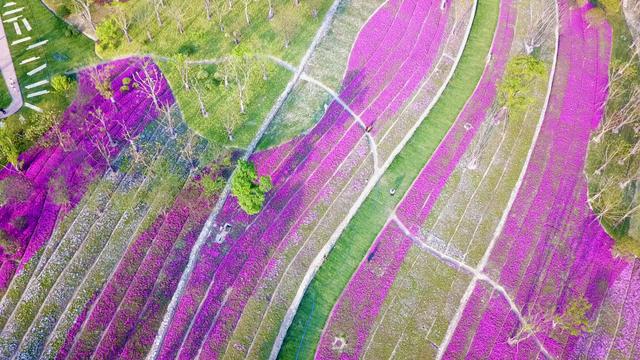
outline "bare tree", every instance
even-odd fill
[[[119,118],[117,121],[122,129],[123,133],[123,138],[129,145],[129,150],[134,163],[138,164],[145,165],[146,163],[143,152],[142,153],[141,149],[138,144],[138,140],[139,136],[132,133],[130,128],[122,118]]]
[[[207,20],[210,21],[212,17],[212,4],[213,0],[204,0],[203,5],[204,3],[204,8]]]
[[[267,19],[271,20],[274,17],[275,13],[274,14],[273,0],[267,0],[268,6],[268,14]]]
[[[231,108],[228,104],[232,103],[228,101],[227,106],[229,107],[225,107],[224,111],[220,112],[224,118],[222,119],[222,123],[225,130],[227,134],[229,141],[234,141],[233,133],[242,122],[242,117],[240,113],[236,110]]]
[[[583,332],[590,332],[589,320],[586,315],[591,307],[591,303],[582,296],[569,301],[565,309],[561,311],[555,307],[551,307],[545,310],[540,310],[538,305],[533,307],[538,309],[530,311],[528,315],[524,316],[519,329],[515,334],[508,339],[508,345],[514,346],[523,341],[544,331],[559,328],[574,336],[576,336]]]
[[[184,88],[187,92],[191,89],[190,80],[190,66],[187,56],[179,54],[172,59],[172,63],[174,67],[179,74]]]
[[[94,117],[94,121],[88,119],[85,121],[86,131],[89,140],[93,146],[98,152],[110,168],[113,169],[111,163],[111,153],[114,149],[114,145],[105,122],[99,120],[99,118]],[[91,153],[85,149],[88,155],[92,157]]]
[[[223,23],[224,18],[223,1],[224,0],[209,0],[212,1],[212,7],[214,12],[215,12],[218,25],[219,28],[221,32],[225,31],[224,21]]]
[[[227,60],[231,67],[231,72],[237,92],[237,97],[240,108],[240,113],[243,114],[246,112],[246,102],[248,95],[248,88],[253,74],[255,70],[253,57],[246,55],[241,55],[239,56],[235,55],[227,58]]]
[[[249,4],[254,0],[243,0],[244,8],[244,12],[246,24],[249,25],[250,23],[249,8]]]
[[[532,28],[528,32],[524,40],[524,48],[527,55],[531,55],[535,49],[539,48],[543,44],[544,40],[548,38],[554,27],[557,22],[555,11],[555,7],[552,3],[548,3],[543,7],[541,11],[535,13],[531,5],[529,8],[530,24],[533,24]],[[565,11],[566,4],[560,4],[560,12]]]
[[[177,127],[179,122],[179,118],[175,112],[175,108],[170,104],[163,104],[160,108],[161,114],[162,114],[158,120],[159,123],[166,129],[169,134],[171,139],[175,139],[177,136]]]
[[[201,138],[193,131],[188,131],[188,134],[184,137],[184,141],[181,147],[181,155],[189,162],[190,170],[191,175],[196,168],[198,157],[197,146]]]
[[[114,14],[113,18],[116,23],[123,33],[128,43],[132,43],[132,39],[129,33],[129,30],[134,19],[130,11],[123,9],[121,5],[113,6]]]
[[[152,100],[155,109],[160,109],[161,106],[159,97],[162,90],[163,78],[158,68],[154,64],[147,60],[142,63],[141,71],[134,73],[132,77],[138,89],[145,94],[148,98]]]
[[[609,132],[616,134],[624,127],[630,125],[640,124],[640,86],[634,86],[629,92],[628,94],[617,93],[610,97],[610,101],[615,101],[615,96],[624,96],[626,99],[622,106],[613,112],[606,114],[596,135],[593,139],[596,143],[600,142],[605,134]]]
[[[101,108],[96,108],[89,112],[95,123],[97,123],[97,127],[100,131],[104,133],[104,135],[107,139],[110,146],[114,148],[117,144],[113,139],[109,131],[109,120],[106,115]]]
[[[96,27],[93,21],[91,10],[91,6],[93,2],[92,0],[72,0],[73,5],[76,9],[76,10],[94,32],[96,31]]]
[[[469,161],[467,167],[472,170],[476,169],[478,166],[479,160],[492,138],[494,133],[498,130],[502,137],[506,135],[508,113],[505,107],[501,107],[495,102],[494,102],[486,115],[486,121],[484,126],[479,131],[478,139],[472,149]]]
[[[75,149],[76,144],[68,131],[63,131],[61,128],[61,122],[57,122],[51,127],[51,131],[55,137],[57,141],[59,146],[65,151],[70,151]]]
[[[199,83],[196,82],[193,87],[195,93],[200,107],[200,112],[203,117],[208,118],[209,114],[204,103],[203,98],[202,90],[199,84]]]
[[[98,66],[94,67],[89,70],[89,75],[93,85],[99,93],[103,98],[108,99],[113,103],[115,103],[114,92],[111,87],[112,74],[113,70],[113,65],[107,65],[103,66]]]
[[[185,22],[186,14],[183,8],[182,4],[177,3],[173,4],[173,2],[170,6],[170,11],[176,23],[177,29],[181,35],[185,32],[185,26],[184,28]]]
[[[229,80],[232,75],[233,67],[232,61],[226,58],[217,65],[216,72],[215,76],[222,81],[225,89],[229,89]]]
[[[300,13],[299,15],[300,10],[294,6],[288,5],[283,8],[274,18],[272,22],[272,25],[276,31],[283,39],[285,48],[288,48],[293,37],[300,26],[303,19]]]
[[[162,21],[161,15],[161,11],[164,6],[164,1],[162,0],[150,0],[151,3],[153,7],[153,9],[158,26],[162,26],[163,22]]]

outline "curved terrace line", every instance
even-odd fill
[[[508,303],[511,309],[517,316],[523,327],[528,324],[514,300],[510,297],[505,288],[480,270],[474,268],[462,261],[460,261],[434,248],[423,241],[418,237],[412,234],[397,216],[394,212],[390,217],[388,221],[394,221],[406,236],[410,238],[414,244],[424,251],[428,253],[445,263],[448,263],[455,268],[460,269],[472,275],[476,279],[485,282],[491,286],[495,291],[499,292]],[[533,338],[543,354],[549,359],[553,359],[539,339],[533,333]]]
[[[409,102],[409,104],[412,104],[417,97],[419,92],[421,92],[425,85],[429,83],[430,80],[433,75],[433,73],[431,73],[423,83],[423,85],[421,85],[419,89]],[[284,274],[288,273],[289,270],[295,260],[302,249],[302,247],[296,254],[293,259],[289,264],[285,270]],[[262,316],[260,321],[258,325],[258,329],[259,328],[262,326],[264,319],[268,310],[266,310],[264,314]],[[391,129],[390,128],[385,131],[385,132],[382,138],[382,140],[390,133]],[[255,342],[255,338],[254,338],[249,348],[248,353],[250,354],[252,348]],[[443,58],[451,59],[455,62],[455,59],[451,58],[448,54],[444,53]],[[270,308],[272,303],[275,298],[275,297],[276,296],[272,297],[267,308]],[[281,279],[278,283],[276,287],[276,292],[278,291],[277,290],[280,286],[283,280]],[[312,234],[315,232],[318,227],[320,223],[317,224],[312,231]],[[337,197],[341,197],[344,192],[347,189],[345,188],[339,193],[341,194]],[[405,109],[403,109],[401,113],[398,117],[402,116],[406,110],[406,106]],[[442,57],[436,66],[436,68],[438,68],[442,61]],[[310,235],[305,242],[303,246],[304,247],[305,247],[308,240],[312,235],[311,235]],[[454,23],[454,28],[457,28],[457,20],[455,24]],[[323,217],[328,213],[326,213],[322,216],[321,221],[325,218]],[[352,176],[349,180],[350,183],[353,178]],[[330,206],[330,207],[333,206],[333,202]],[[392,125],[392,127],[394,126],[396,125]],[[227,348],[229,345],[228,343]]]
[[[301,72],[300,79],[306,81],[319,87],[325,91],[348,112],[365,132],[364,134],[367,138],[373,156],[374,168],[377,172],[379,168],[379,159],[376,142],[368,130],[366,125],[359,115],[354,112],[340,97],[335,91],[320,81],[310,76],[302,69],[298,69],[291,64],[279,58],[272,55],[259,55],[271,60],[285,69],[293,73]]]
[[[34,325],[38,326],[36,320],[42,317],[42,312],[52,293],[56,289],[56,285],[59,285],[59,281],[63,278],[70,264],[72,264],[77,255],[82,249],[79,248],[72,257],[66,264],[47,293],[38,311],[31,322],[29,326],[22,336],[17,348],[18,350],[14,356],[14,358],[19,358],[25,340],[33,331]],[[70,297],[68,302],[56,321],[55,329],[63,313],[66,312],[72,301],[86,282],[86,279],[93,270],[97,262],[103,258],[103,254],[109,242],[110,238],[109,238],[100,251],[93,262],[86,271]],[[137,189],[133,197],[137,199],[140,192],[149,182],[149,178],[145,176],[145,181],[143,181]],[[125,213],[123,213],[116,225],[115,229],[117,230],[126,219]],[[141,220],[135,228],[134,233],[135,234],[140,230],[143,225]],[[145,210],[143,218],[145,217],[149,210],[153,207],[153,203]],[[129,237],[127,243],[127,247],[130,242],[134,240],[134,237]],[[162,151],[164,151],[167,147],[167,143],[165,143]],[[160,152],[155,156],[157,160],[162,152]],[[111,197],[108,204],[112,203],[113,197]],[[121,183],[117,186],[119,187],[125,183]],[[49,341],[44,341],[43,346]],[[116,231],[114,229],[110,236]],[[116,266],[119,264],[119,260],[115,265]],[[44,346],[40,349],[44,351]],[[69,234],[68,230],[65,234]],[[96,222],[91,227],[95,226]],[[104,331],[101,338],[104,336]],[[52,330],[49,335],[53,333]],[[96,347],[94,351],[98,348]]]
[[[460,60],[466,44],[470,36],[472,25],[476,15],[478,1],[474,1],[472,6],[470,18],[465,31],[464,39],[459,49],[454,62],[445,80],[425,110],[420,116],[420,120],[415,122],[390,155],[380,169],[375,171],[371,178],[364,189],[343,220],[338,226],[324,246],[314,259],[306,273],[300,285],[292,302],[286,312],[284,321],[281,323],[280,328],[270,354],[269,360],[275,360],[281,348],[288,330],[293,321],[296,312],[308,287],[316,273],[348,224],[373,189],[375,185],[396,157],[405,146],[440,98],[454,74]]]
[[[206,242],[214,228],[215,221],[230,193],[232,183],[228,182],[227,183],[207,220],[190,252],[188,263],[183,272],[167,308],[151,348],[146,359],[156,359],[159,353],[160,347],[165,337],[174,314],[177,308],[178,302],[184,291],[188,281],[194,269],[204,243]],[[258,132],[247,148],[246,152],[243,156],[243,159],[247,160],[254,150],[278,111],[282,106],[302,74],[300,69],[304,68],[320,41],[324,38],[342,0],[335,0],[331,7],[327,12],[323,21],[312,42],[301,60],[299,68],[287,85],[266,117]],[[234,170],[230,177],[234,175],[236,170]]]
[[[481,260],[476,268],[480,271],[484,270],[493,249],[499,236],[502,232],[511,209],[515,202],[517,195],[522,184],[534,151],[548,107],[552,89],[554,82],[559,49],[559,40],[560,24],[559,20],[560,12],[557,2],[553,0],[555,9],[556,21],[556,25],[554,30],[555,36],[555,43],[553,61],[550,73],[545,101],[537,126],[535,130],[534,136],[518,179],[515,186],[512,191],[508,202],[492,238]],[[461,299],[460,304],[446,332],[442,343],[438,350],[436,360],[441,360],[451,340],[461,318],[464,310],[472,294],[479,277],[474,276]]]

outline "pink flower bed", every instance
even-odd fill
[[[478,129],[486,118],[487,112],[495,100],[496,94],[496,85],[503,75],[513,40],[516,16],[516,9],[512,1],[503,1],[501,5],[498,23],[491,50],[492,62],[486,69],[476,89],[446,136],[405,195],[395,213],[414,235],[421,235],[421,229],[444,186],[473,139]],[[336,303],[320,341],[315,358],[324,359],[330,358],[355,359],[362,357],[362,351],[374,322],[407,251],[407,246],[399,246],[395,243],[403,239],[410,242],[394,223],[389,223],[383,229],[372,246],[373,251],[378,251],[381,243],[396,247],[375,255],[389,262],[393,260],[396,264],[383,270],[378,269],[378,276],[372,276],[369,261],[365,258]],[[335,338],[344,336],[347,345],[343,348],[334,344]]]
[[[213,204],[213,199],[206,198],[192,182],[178,195],[177,200],[166,214],[157,218],[151,227],[137,238],[130,246],[121,261],[117,269],[98,298],[81,330],[80,334],[68,353],[70,358],[84,359],[93,356],[101,358],[142,358],[150,348],[164,311],[186,264],[190,250]]]
[[[217,224],[232,223],[234,229],[222,245],[210,243],[205,245],[195,269],[181,298],[160,351],[160,358],[189,358],[195,355],[203,344],[201,356],[206,357],[217,357],[223,349],[261,274],[274,251],[291,231],[296,231],[298,221],[314,203],[317,196],[332,178],[336,169],[346,160],[363,137],[363,131],[335,101],[315,128],[295,145],[283,161],[278,157],[278,168],[271,172],[275,185],[263,210],[253,218],[247,228],[235,229],[236,220],[232,217],[228,218],[224,214],[235,214],[231,211],[219,215]],[[371,21],[366,27],[389,26],[384,35],[380,34],[377,41],[370,43],[371,39],[359,38],[354,49],[354,55],[362,45],[369,48],[369,57],[363,61],[352,58],[350,63],[358,68],[350,68],[341,96],[355,111],[367,113],[370,104],[376,101],[390,102],[394,97],[399,105],[408,99],[395,97],[400,88],[411,94],[431,68],[446,24],[447,12],[442,12],[426,2],[390,1],[385,13],[396,18],[379,23]],[[371,118],[371,123],[384,120]],[[258,164],[259,169],[270,168]],[[377,16],[378,21],[385,16]]]
[[[86,319],[90,309],[94,302],[96,297],[94,293],[94,295],[87,304],[86,304],[81,313],[76,319],[73,325],[69,330],[67,334],[66,338],[62,346],[58,351],[55,357],[55,360],[61,360],[66,359],[76,336],[80,330],[82,325]]]
[[[16,270],[20,269],[48,240],[60,216],[66,213],[78,203],[86,191],[89,184],[104,173],[107,165],[94,144],[96,139],[106,142],[107,132],[116,144],[108,149],[112,158],[116,156],[125,144],[122,124],[134,135],[140,132],[155,115],[150,109],[150,100],[140,91],[135,90],[124,92],[119,91],[122,80],[125,76],[131,77],[148,59],[129,58],[111,62],[112,88],[116,106],[109,100],[102,98],[95,89],[86,70],[79,74],[78,91],[79,97],[64,114],[60,132],[67,133],[70,139],[67,149],[63,148],[58,144],[57,137],[52,132],[45,134],[44,138],[49,140],[53,145],[45,147],[37,145],[19,156],[23,163],[21,175],[8,167],[0,171],[0,178],[12,187],[16,183],[20,184],[21,194],[11,194],[8,201],[0,208],[0,228],[11,241],[18,245],[18,251],[13,254],[2,253],[2,264],[0,268],[0,292],[4,291]],[[84,118],[93,118],[89,113],[102,109],[105,115],[105,133],[92,132]],[[56,203],[53,185],[49,180],[57,179],[68,193],[68,200],[65,205]],[[165,80],[162,77],[158,83],[158,95],[161,102],[172,103],[173,98]],[[155,67],[151,62],[148,66]]]
[[[608,24],[590,26],[586,23],[585,14],[593,6],[587,5],[580,9],[572,9],[562,13],[558,66],[548,110],[526,175],[502,233],[497,240],[486,269],[487,273],[504,286],[524,315],[555,308],[557,313],[563,313],[571,300],[583,296],[593,305],[587,316],[594,321],[606,297],[607,292],[627,265],[624,260],[612,257],[611,248],[614,242],[602,229],[587,203],[587,185],[582,172],[591,131],[597,126],[603,115],[602,104],[606,100],[607,72],[610,54],[611,30]],[[503,300],[492,300],[486,310],[474,305],[487,299],[487,293],[478,285],[474,290],[447,350],[446,358],[473,357],[507,357],[522,356],[533,357],[541,350],[531,338],[517,346],[508,346],[507,341],[518,329],[520,324]],[[538,333],[537,337],[552,356],[573,358],[582,352],[576,345],[585,334],[574,336],[560,330],[549,327]],[[606,351],[592,354],[594,358],[606,358]],[[560,7],[570,7],[566,1],[560,1]]]

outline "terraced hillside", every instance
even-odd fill
[[[15,359],[392,359],[520,359],[634,359],[640,357],[640,263],[633,255],[632,208],[612,227],[609,194],[598,190],[605,182],[602,169],[637,172],[630,144],[618,149],[620,132],[627,144],[634,141],[635,112],[624,107],[621,97],[635,102],[637,48],[624,20],[629,4],[559,0],[354,0],[282,2],[213,1],[196,4],[167,0],[156,3],[88,3],[60,16],[97,37],[98,53],[115,55],[124,48],[152,54],[111,60],[47,78],[72,103],[58,119],[53,114],[32,147],[20,154],[10,136],[0,130],[0,151],[10,156],[0,174],[0,358]],[[625,190],[620,202],[633,207],[636,193]],[[68,3],[63,0],[48,5],[60,13]],[[637,186],[634,174],[619,189]],[[218,127],[226,129],[221,137],[211,133]],[[222,56],[208,59],[201,51]]]

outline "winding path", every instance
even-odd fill
[[[23,99],[18,85],[18,81],[10,51],[2,19],[0,19],[0,69],[8,90],[11,96],[12,100],[11,104],[5,109],[5,113],[0,114],[0,119],[5,118],[17,112],[23,106]]]
[[[229,181],[221,194],[219,199],[206,222],[191,252],[187,266],[181,277],[177,288],[172,297],[151,349],[146,359],[155,359],[157,356],[169,326],[177,307],[180,298],[184,291],[197,262],[202,248],[206,240],[210,237],[211,233],[214,229],[217,216],[228,198],[231,189]],[[270,111],[255,137],[249,145],[243,158],[248,159],[255,149],[258,143],[266,131],[269,125],[295,85],[298,81],[307,63],[317,46],[325,36],[342,0],[335,0],[331,7],[326,14],[322,24],[316,34],[313,40],[302,59],[297,71],[292,78]]]

